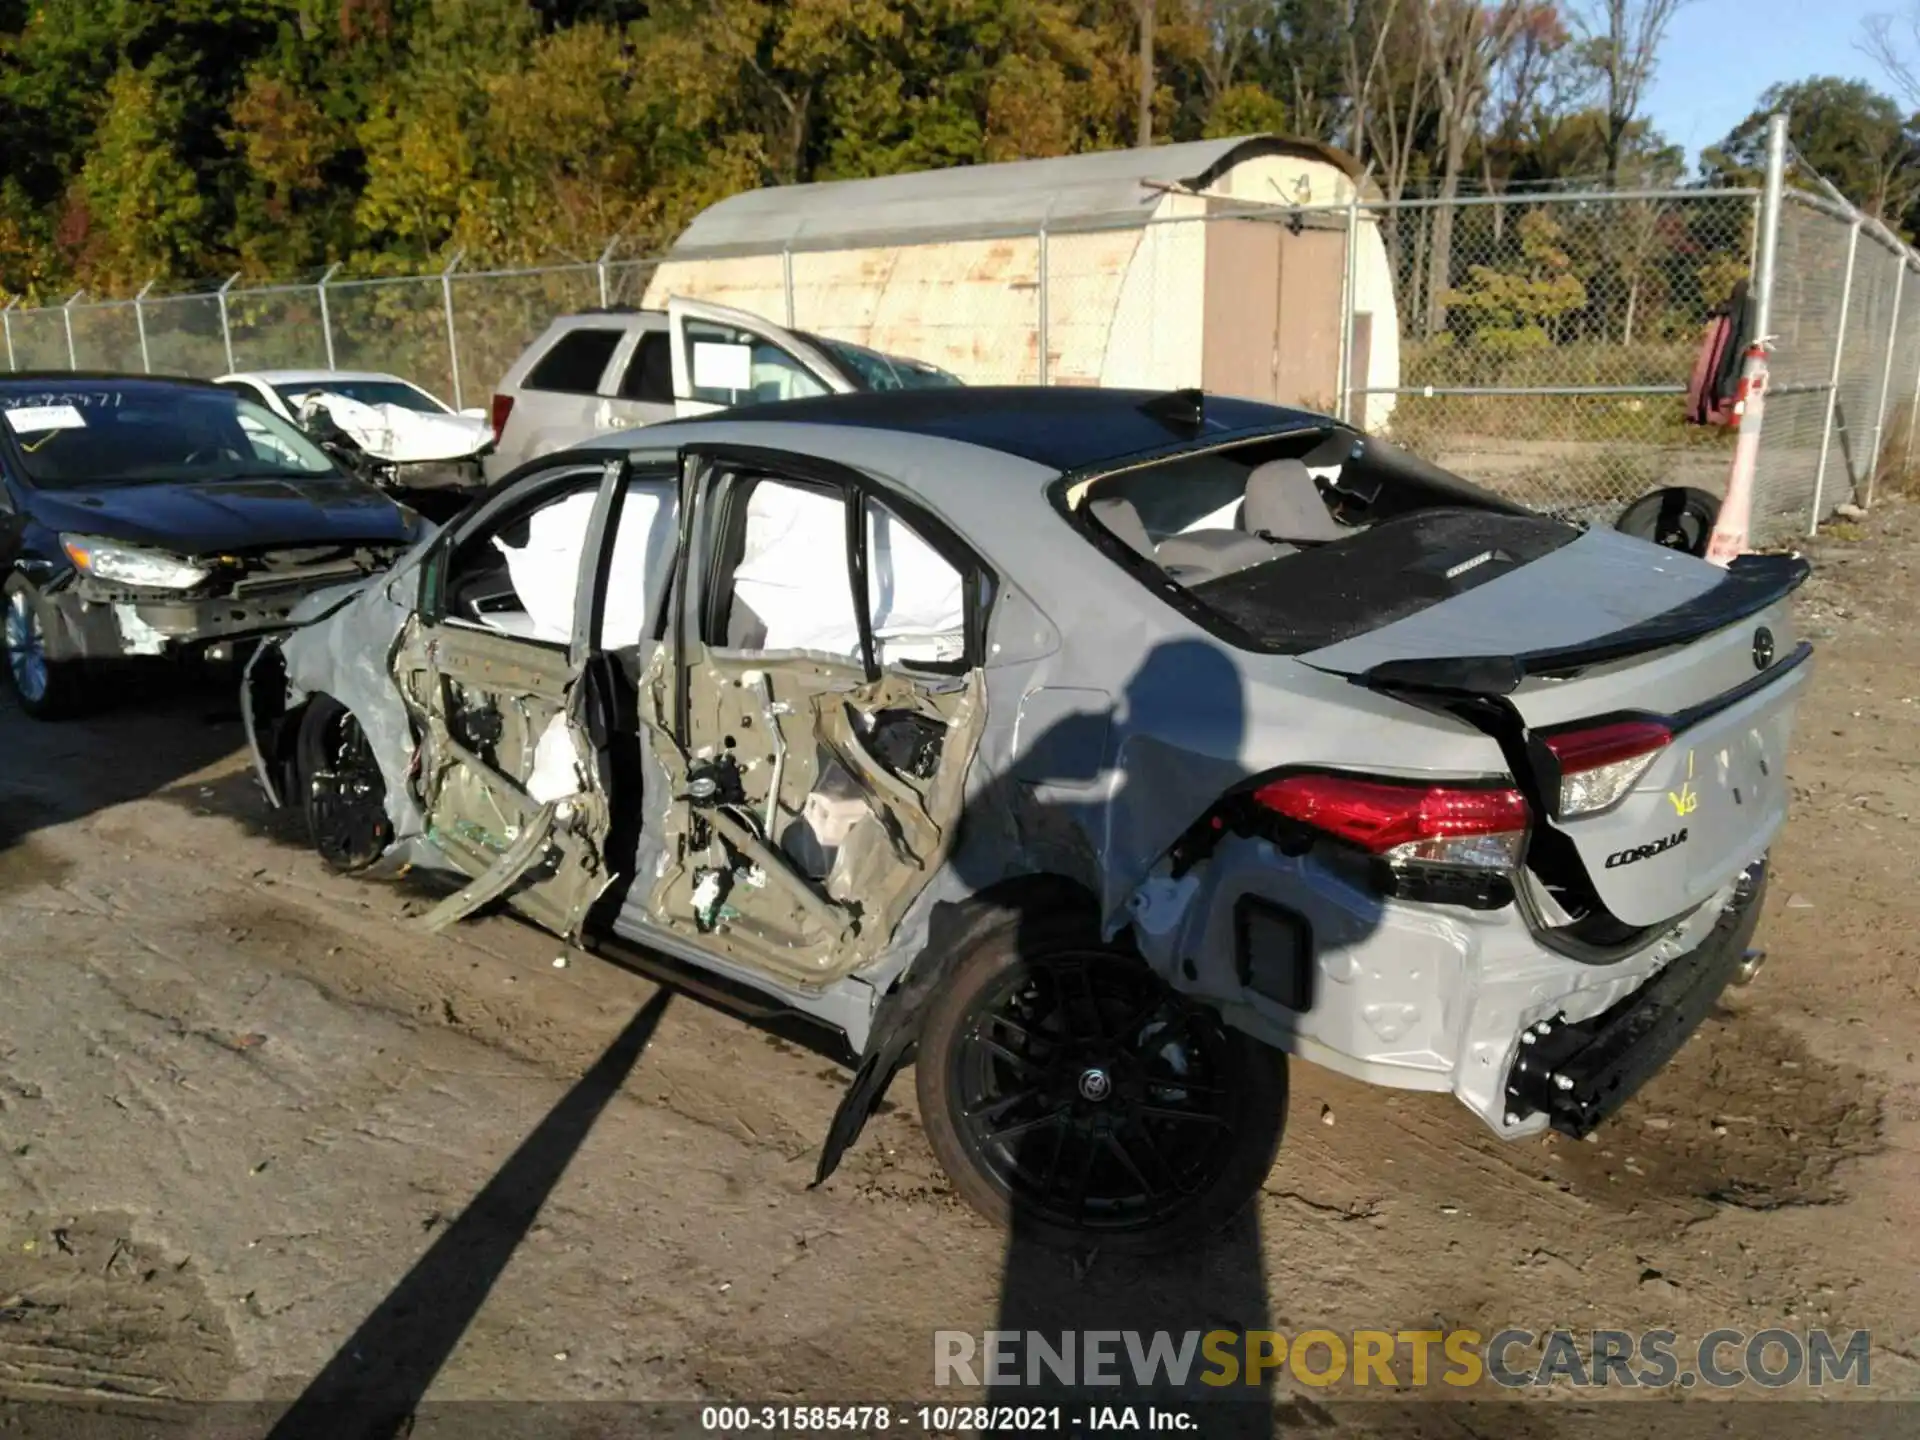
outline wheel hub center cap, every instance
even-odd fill
[[[1112,1081],[1108,1072],[1102,1067],[1090,1067],[1082,1072],[1078,1081],[1078,1091],[1085,1100],[1093,1102],[1105,1101],[1112,1092]]]

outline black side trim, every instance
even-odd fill
[[[1752,695],[1768,687],[1808,660],[1813,654],[1813,643],[1803,640],[1786,656],[1742,683],[1715,697],[1674,713],[1668,718],[1676,736],[1686,729],[1720,712],[1733,707]]]
[[[1696,598],[1636,624],[1575,645],[1522,653],[1511,657],[1479,656],[1397,660],[1375,666],[1354,679],[1369,688],[1444,691],[1475,695],[1508,695],[1527,677],[1562,673],[1688,642],[1739,621],[1784,599],[1809,578],[1810,566],[1800,556],[1754,555],[1736,558],[1721,582]]]

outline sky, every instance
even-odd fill
[[[1670,25],[1644,109],[1656,127],[1670,142],[1684,146],[1694,160],[1703,147],[1716,143],[1755,108],[1760,94],[1772,84],[1826,74],[1867,81],[1884,90],[1891,89],[1873,61],[1858,48],[1866,16],[1878,13],[1904,14],[1917,0],[1691,0],[1679,7]],[[1911,34],[1901,23],[1895,34]]]

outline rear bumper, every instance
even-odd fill
[[[1509,1124],[1543,1113],[1554,1129],[1581,1138],[1618,1110],[1689,1038],[1739,971],[1756,927],[1766,886],[1764,863],[1755,866],[1700,947],[1667,965],[1645,985],[1605,1012],[1575,1023],[1556,1015],[1526,1031],[1505,1083]]]
[[[1288,856],[1266,841],[1236,838],[1223,842],[1208,864],[1134,909],[1133,936],[1142,953],[1174,987],[1216,1007],[1229,1024],[1280,1050],[1373,1085],[1451,1093],[1502,1138],[1521,1138],[1548,1130],[1557,1112],[1530,1088],[1517,1107],[1507,1090],[1519,1062],[1541,1044],[1544,1023],[1577,1069],[1549,1069],[1547,1081],[1564,1109],[1568,1092],[1596,1118],[1620,1103],[1683,1042],[1738,966],[1757,920],[1760,898],[1746,874],[1736,874],[1695,910],[1664,928],[1637,951],[1599,964],[1571,958],[1543,946],[1514,906],[1483,911],[1390,899],[1309,856]],[[1566,1073],[1576,1088],[1562,1093],[1551,1076]],[[1768,836],[1756,835],[1752,854],[1759,865]]]

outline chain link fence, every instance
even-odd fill
[[[1609,522],[1625,504],[1659,486],[1723,490],[1734,447],[1731,428],[1687,423],[1686,393],[1706,325],[1755,269],[1768,215],[1775,213],[1770,387],[1755,484],[1754,538],[1779,542],[1911,471],[1920,403],[1920,258],[1835,196],[1791,188],[1771,207],[1760,189],[1501,194],[1311,205],[1227,203],[1210,196],[1169,195],[1152,220],[983,236],[980,232],[728,256],[689,264],[676,255],[492,272],[449,267],[443,274],[242,287],[4,311],[6,361],[13,370],[85,368],[210,376],[234,369],[333,368],[398,371],[461,407],[482,406],[503,372],[554,316],[597,306],[662,304],[669,293],[716,299],[785,325],[929,362],[971,383],[1205,388],[1321,409],[1388,436],[1444,466],[1548,511]]]
[[[1399,301],[1402,371],[1398,385],[1353,392],[1393,397],[1390,431],[1396,440],[1441,464],[1542,509],[1609,521],[1625,503],[1663,485],[1721,488],[1731,459],[1731,433],[1685,423],[1685,394],[1706,321],[1748,271],[1758,209],[1753,191],[1477,196],[1447,205],[1423,200],[1379,208]]]

